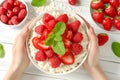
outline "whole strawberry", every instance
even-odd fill
[[[98,44],[99,46],[103,46],[109,39],[108,35],[105,33],[99,33],[97,36],[98,40]]]
[[[115,17],[114,20],[114,25],[116,29],[120,30],[120,17]]]
[[[112,27],[112,19],[109,17],[107,17],[103,19],[102,24],[104,29],[108,31],[110,31]]]
[[[99,10],[93,12],[92,15],[93,19],[97,22],[100,23],[102,23],[102,21],[104,17],[104,12],[103,14],[102,10],[99,9]]]
[[[104,2],[103,4],[102,0],[92,0],[91,4],[90,4],[92,9],[94,9],[98,10],[99,8],[103,8],[104,6]]]
[[[120,7],[118,7],[117,10],[117,15],[120,16]]]
[[[114,7],[109,4],[104,5],[106,6],[105,11],[106,14],[111,17],[115,17],[116,16],[116,12]]]
[[[117,8],[119,5],[119,0],[109,0],[110,4],[115,8]]]

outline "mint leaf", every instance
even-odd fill
[[[45,41],[45,45],[48,45],[46,46],[51,45],[52,45],[52,44],[54,40],[55,35],[54,34],[50,34],[46,40]]]
[[[54,39],[56,41],[62,41],[62,39],[61,35],[56,35]]]
[[[53,33],[55,34],[62,35],[64,32],[66,28],[66,26],[64,22],[58,22],[55,26],[54,30],[53,28]]]
[[[43,6],[46,2],[46,0],[32,0],[31,4],[36,7],[38,7]]]
[[[118,57],[120,57],[120,43],[118,42],[113,42],[112,45],[112,50],[114,54]]]
[[[52,48],[56,54],[60,55],[64,55],[65,54],[65,50],[64,43],[62,41],[58,42],[54,41],[53,46],[52,44]]]
[[[0,58],[3,58],[5,54],[4,49],[2,44],[0,44]]]

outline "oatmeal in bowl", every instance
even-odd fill
[[[86,24],[85,23],[81,18],[81,17],[76,14],[69,12],[62,11],[58,10],[54,11],[51,11],[44,13],[36,18],[32,23],[30,26],[30,35],[26,41],[26,44],[29,57],[32,62],[40,71],[50,74],[59,75],[68,73],[72,72],[81,66],[85,60],[88,54],[89,39],[88,38],[87,29],[88,29]]]

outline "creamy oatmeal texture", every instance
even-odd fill
[[[48,13],[52,15],[55,17],[55,18],[59,16],[61,14],[66,13],[68,15],[69,19],[68,23],[69,23],[75,20],[80,20],[81,24],[80,29],[79,27],[79,31],[83,34],[83,39],[81,43],[80,43],[83,47],[83,52],[82,50],[81,54],[76,55],[75,58],[75,62],[71,65],[65,65],[61,64],[58,68],[52,68],[49,64],[47,60],[44,62],[36,61],[34,57],[35,57],[35,52],[37,52],[37,51],[36,47],[35,49],[32,43],[32,38],[36,36],[40,36],[41,35],[37,34],[36,33],[34,30],[34,28],[38,25],[43,24],[42,20],[42,16],[40,16],[40,18],[35,22],[33,26],[31,26],[31,33],[28,40],[28,43],[29,47],[28,45],[29,56],[32,60],[33,64],[34,63],[38,65],[35,67],[41,68],[39,69],[43,71],[44,72],[51,73],[55,74],[53,73],[65,73],[71,71],[77,67],[78,67],[82,64],[80,63],[83,63],[83,59],[84,61],[88,53],[88,44],[89,42],[87,34],[86,26],[82,20],[81,19],[81,18],[76,15],[75,17],[72,13],[72,15],[67,12],[68,13],[64,12],[56,11],[52,11]]]

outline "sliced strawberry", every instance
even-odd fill
[[[82,41],[83,39],[83,34],[81,32],[77,32],[73,37],[73,42],[78,43]]]
[[[69,29],[72,29],[74,31],[72,32],[77,32],[79,28],[81,23],[80,22],[79,20],[75,20],[75,21],[69,24]]]
[[[59,58],[56,56],[54,57],[48,59],[50,60],[48,60],[50,65],[52,68],[56,68],[60,66],[61,62]]]
[[[46,61],[47,58],[45,54],[42,50],[38,50],[40,51],[36,52],[35,57],[36,60],[39,61]]]
[[[105,33],[99,33],[97,36],[98,40],[98,44],[99,46],[103,46],[108,40],[109,38],[107,34]]]
[[[39,34],[42,34],[45,28],[45,25],[37,25],[39,26],[35,27],[35,32]]]
[[[48,36],[49,32],[50,33],[46,28],[41,35],[40,39],[43,40],[45,40]]]
[[[33,46],[37,49],[47,50],[49,47],[49,46],[44,45],[44,43],[40,38],[36,37],[35,36],[32,40]]]
[[[72,30],[68,30],[66,37],[68,40],[71,40],[73,36],[73,34]]]
[[[47,13],[46,12],[43,16],[43,23],[45,24],[49,22],[51,20],[55,18],[51,15]]]
[[[73,54],[69,51],[67,51],[63,56],[59,56],[60,59],[63,64],[68,65],[69,65],[73,64],[75,59]]]
[[[53,31],[52,30],[55,26],[57,22],[55,19],[50,20],[47,24],[46,22],[46,27],[49,31]]]
[[[55,55],[54,51],[50,48],[47,50],[45,50],[45,54],[46,54],[48,58],[50,58],[54,56],[55,56]]]
[[[39,49],[46,50],[50,47],[48,46],[47,46],[41,43],[38,43]]]
[[[76,55],[80,54],[82,52],[83,48],[80,44],[76,43],[72,43],[74,44],[71,44],[71,51]]]
[[[62,14],[56,18],[57,21],[67,23],[68,22],[68,18],[67,14]]]
[[[66,48],[70,48],[71,44],[71,41],[67,39],[63,39],[64,45]]]

